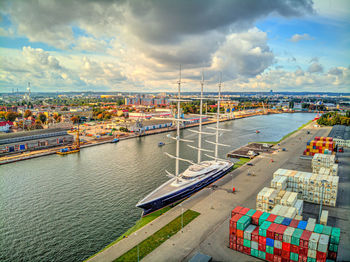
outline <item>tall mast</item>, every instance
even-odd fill
[[[181,81],[181,66],[180,64],[179,77],[178,85],[177,110],[177,126],[176,145],[176,161],[175,172],[175,176],[178,176],[179,174],[179,160],[180,142],[180,103]]]
[[[202,70],[201,92],[200,101],[200,109],[199,124],[199,128],[198,145],[198,163],[202,162],[201,161],[201,144],[202,124],[202,114],[203,98],[203,94],[204,78],[204,74]]]
[[[220,72],[219,86],[218,84],[219,89],[218,92],[217,109],[217,114],[216,131],[216,136],[215,151],[214,155],[215,157],[216,162],[218,158],[218,156],[219,134],[219,130],[220,112],[220,107],[221,91],[221,87],[222,75]]]

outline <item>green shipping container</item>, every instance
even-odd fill
[[[243,242],[243,246],[247,247],[251,247],[251,241],[247,239],[244,239]]]
[[[274,254],[274,247],[268,246],[266,246],[266,253],[273,254]]]
[[[296,253],[290,252],[290,259],[293,261],[298,261],[298,254]]]
[[[266,231],[272,223],[273,222],[268,221],[264,221],[260,227],[259,228],[259,235],[262,236],[266,237]]]
[[[251,209],[244,215],[246,215],[250,217],[252,217],[256,211],[255,209]]]
[[[334,252],[338,252],[338,246],[339,245],[330,243],[329,246],[329,250]]]
[[[270,214],[265,212],[263,212],[263,213],[259,218],[259,225],[262,225],[264,221],[268,218]]]
[[[274,223],[279,224],[281,224],[284,219],[285,218],[281,216],[277,216],[275,220],[274,219]]]
[[[255,257],[258,257],[259,255],[259,251],[255,249],[251,249],[251,255]]]
[[[340,234],[340,228],[333,227],[332,230],[331,235],[330,242],[334,244],[339,244]]]
[[[241,230],[245,230],[248,225],[250,224],[251,220],[251,218],[250,217],[245,215],[246,216],[242,216],[237,222],[237,229]]]
[[[324,226],[323,229],[322,234],[324,234],[330,236],[332,231],[332,227],[328,226]]]
[[[307,260],[307,262],[316,262],[316,259],[314,258],[308,257]]]
[[[303,231],[302,229],[296,228],[293,233],[291,240],[291,244],[298,246],[299,246],[300,240],[301,234],[302,236]]]
[[[323,230],[323,227],[325,226],[318,224],[316,224],[314,230],[315,233],[317,233],[321,234]]]
[[[266,258],[266,253],[262,251],[259,251],[259,256],[257,256],[261,259],[265,260]]]

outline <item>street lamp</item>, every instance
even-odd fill
[[[322,209],[323,200],[324,194],[324,183],[329,181],[325,180],[321,180],[322,186],[321,200],[320,202],[319,217],[319,224],[320,222],[321,215]]]
[[[182,203],[180,203],[181,209],[181,233],[183,233],[183,208]]]

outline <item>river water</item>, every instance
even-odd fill
[[[107,144],[83,149],[80,153],[64,156],[53,155],[0,166],[0,261],[82,261],[97,252],[116,239],[140,218],[141,210],[134,206],[141,198],[167,180],[164,169],[174,173],[174,160],[168,158],[163,152],[175,153],[175,141],[166,138],[167,133],[126,140],[115,144]],[[220,142],[231,145],[231,148],[221,148],[218,156],[224,158],[227,152],[253,141],[276,141],[316,116],[308,113],[295,113],[258,116],[222,123],[219,127],[232,130],[220,134]],[[181,156],[196,161],[197,153],[186,145],[181,145]],[[194,141],[193,145],[197,145],[196,134],[184,129],[181,136]],[[213,141],[215,137],[204,135],[204,139]],[[213,145],[203,142],[205,148],[211,149]],[[160,141],[166,142],[166,146],[158,147]],[[187,167],[181,163],[182,170]],[[209,128],[206,132],[214,132]],[[256,129],[262,132],[256,134]]]

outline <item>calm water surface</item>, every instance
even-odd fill
[[[139,219],[142,211],[134,206],[145,195],[167,180],[164,169],[174,172],[174,161],[165,156],[163,152],[175,153],[175,145],[173,140],[168,140],[165,133],[156,135],[122,141],[117,144],[107,144],[84,149],[78,154],[63,156],[54,155],[6,165],[0,166],[0,261],[82,261],[98,251],[116,239]],[[304,113],[258,116],[222,123],[220,127],[233,130],[220,135],[220,142],[231,145],[231,148],[222,148],[219,153],[222,158],[230,151],[252,141],[275,141],[312,119],[316,115]],[[197,153],[186,145],[182,145],[182,156],[189,159],[196,160]],[[196,134],[184,129],[181,136],[194,140],[197,146]],[[161,140],[167,144],[162,147],[156,146]],[[208,150],[214,146],[203,142]],[[204,136],[208,140],[214,140],[214,137]],[[254,132],[260,130],[259,135]],[[183,165],[182,170],[188,166]]]

